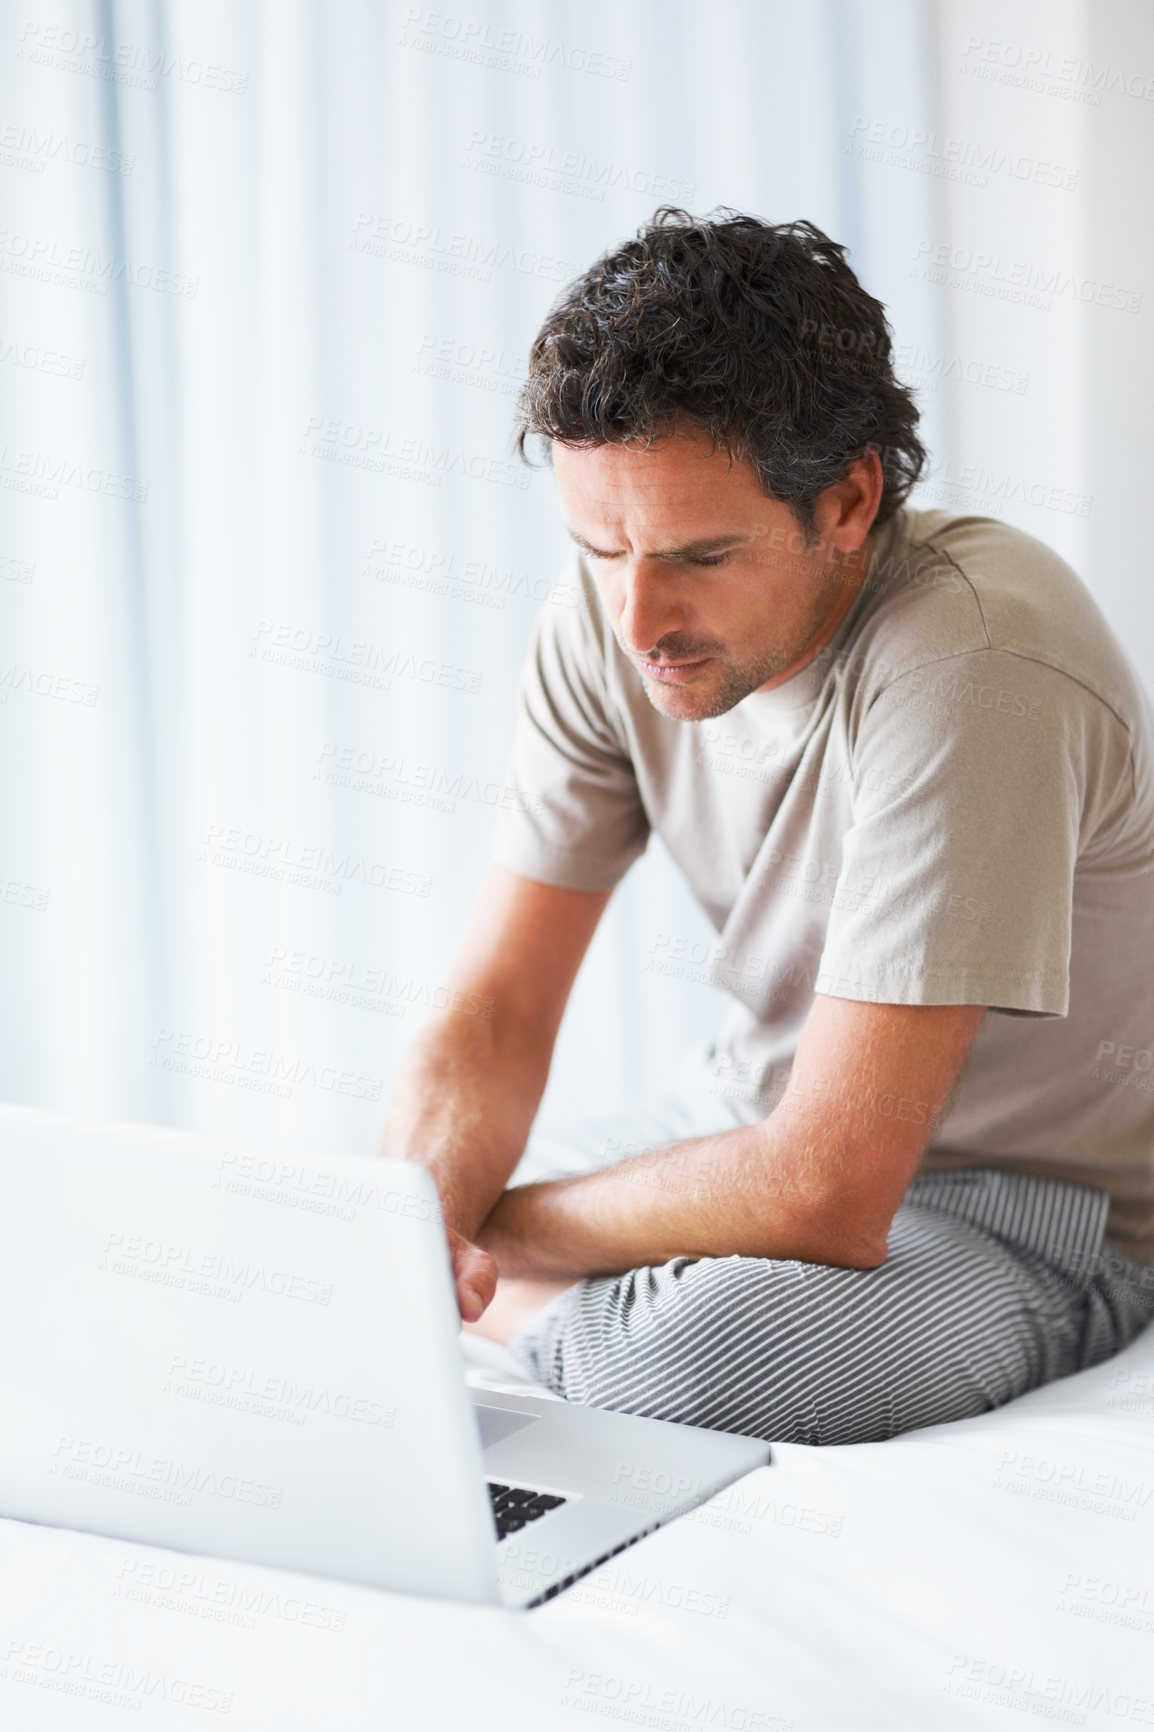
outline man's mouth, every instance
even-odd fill
[[[694,678],[707,664],[712,658],[707,657],[679,663],[664,663],[642,662],[637,664],[644,677],[656,680],[661,683],[674,684],[686,683]]]

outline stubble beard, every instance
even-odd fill
[[[668,660],[687,661],[697,656],[710,658],[714,664],[710,686],[706,690],[664,684],[642,677],[645,693],[652,707],[660,714],[676,720],[695,722],[713,719],[726,713],[767,683],[800,661],[806,650],[822,633],[831,615],[829,600],[819,592],[815,594],[805,619],[791,642],[768,647],[750,660],[738,662],[728,656],[719,642],[678,641],[676,634],[661,645]],[[635,668],[644,667],[644,659],[632,655],[617,642]]]
[[[824,611],[816,606],[796,642],[766,650],[750,661],[738,663],[723,655],[711,655],[717,669],[708,690],[697,690],[691,687],[667,686],[643,677],[644,690],[651,705],[658,713],[676,720],[695,722],[713,719],[726,713],[796,662],[819,633],[826,617]],[[688,659],[694,651],[689,646],[673,653],[676,659]],[[643,664],[631,657],[635,667]]]
[[[716,677],[709,690],[700,692],[688,687],[667,686],[643,677],[644,693],[654,710],[670,719],[695,722],[716,718],[728,712],[788,666],[795,656],[779,654],[759,659],[758,663],[739,666],[729,663],[720,663],[720,676]]]

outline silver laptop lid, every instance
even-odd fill
[[[406,1163],[295,1155],[140,1126],[97,1125],[0,1105],[0,1375],[5,1393],[0,1434],[0,1514],[416,1593],[497,1603],[496,1547],[478,1439],[457,1353],[458,1318],[435,1186],[423,1170]]]

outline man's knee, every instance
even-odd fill
[[[566,1399],[695,1424],[715,1405],[726,1384],[741,1381],[742,1367],[733,1365],[733,1312],[749,1313],[745,1325],[753,1324],[749,1345],[755,1357],[777,1327],[777,1313],[786,1303],[781,1274],[790,1266],[731,1255],[725,1258],[674,1259],[664,1265],[643,1267],[618,1276],[586,1279],[568,1292],[509,1346],[542,1382]]]

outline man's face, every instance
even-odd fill
[[[873,453],[851,465],[844,480],[822,493],[817,503],[818,545],[808,548],[790,508],[767,497],[752,466],[711,447],[708,437],[694,431],[671,435],[652,445],[553,446],[553,465],[565,523],[587,560],[618,642],[641,676],[653,707],[673,719],[696,721],[723,714],[751,693],[783,682],[815,656],[847,611],[869,565],[869,531],[881,492],[881,466]]]

